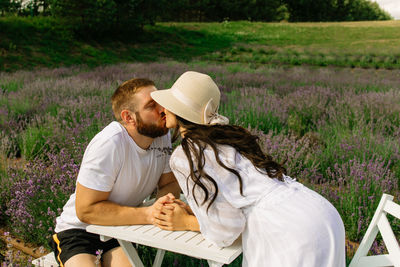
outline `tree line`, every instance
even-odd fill
[[[152,24],[158,21],[175,21],[179,22],[192,21],[204,22],[215,21],[240,20],[273,22],[284,20],[294,22],[339,21],[384,20],[388,20],[392,17],[380,8],[378,4],[369,0],[0,0],[0,15],[37,16],[50,16],[58,18],[71,26],[77,31],[88,33],[121,32],[142,28],[146,24]]]
[[[170,21],[212,21],[235,20],[243,20],[273,22],[285,20],[293,22],[310,22],[343,21],[380,20],[390,20],[391,16],[380,8],[378,4],[369,0],[179,0],[175,1],[167,1],[168,4],[165,8],[165,12],[159,17],[163,20]]]

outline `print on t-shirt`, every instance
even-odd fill
[[[146,150],[150,151],[154,151],[153,150],[157,152],[156,155],[157,158],[159,158],[163,156],[170,156],[172,153],[172,148],[170,147],[150,147]]]

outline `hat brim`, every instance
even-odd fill
[[[162,90],[158,90],[151,93],[151,97],[159,104],[166,109],[178,116],[191,122],[199,124],[203,123],[197,112],[191,107],[187,105],[179,100],[172,94],[171,89],[166,89]]]

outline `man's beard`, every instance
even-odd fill
[[[168,133],[168,128],[164,126],[159,126],[153,123],[146,124],[142,119],[139,113],[140,112],[135,112],[137,123],[136,130],[142,135],[152,138],[154,138],[162,136]]]

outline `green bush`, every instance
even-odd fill
[[[75,32],[82,38],[99,38],[103,39],[107,36],[125,35],[126,38],[130,39],[130,33],[136,32],[146,24],[154,24],[156,13],[160,8],[160,1],[150,0],[151,1],[131,0],[126,1],[86,0],[52,0],[52,14],[57,17],[65,19],[73,28]]]

